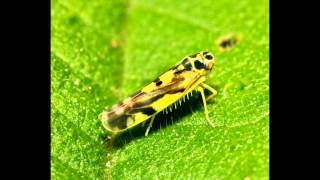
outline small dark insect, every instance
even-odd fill
[[[238,36],[232,35],[221,36],[217,41],[217,44],[219,48],[217,48],[221,51],[225,51],[233,49],[235,45],[239,42],[240,38]]]

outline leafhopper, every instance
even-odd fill
[[[215,62],[213,54],[207,51],[203,51],[193,55],[187,56],[177,63],[167,71],[150,83],[120,103],[113,106],[110,110],[102,112],[99,116],[105,128],[112,133],[118,133],[129,129],[151,118],[150,122],[146,130],[145,135],[147,135],[157,114],[164,111],[172,111],[172,109],[181,106],[181,102],[185,101],[185,98],[189,98],[193,91],[199,92],[203,101],[205,117],[208,123],[213,127],[216,125],[210,120],[208,113],[207,105],[206,101],[218,93],[215,89],[204,83],[207,77],[207,76],[214,66]],[[209,90],[212,94],[206,98],[205,96],[204,89]]]

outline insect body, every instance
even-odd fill
[[[160,112],[165,110],[168,111],[168,106],[172,112],[171,108],[174,104],[174,107],[183,100],[194,90],[200,92],[204,106],[205,115],[206,119],[212,127],[216,127],[209,119],[206,101],[218,93],[218,92],[208,85],[202,83],[205,81],[208,74],[214,66],[215,62],[213,55],[209,52],[203,51],[196,54],[186,57],[175,65],[162,75],[133,95],[121,102],[113,106],[110,111],[105,111],[100,114],[100,118],[105,128],[112,133],[116,133],[124,131],[141,123],[151,118],[151,120],[145,134],[147,136],[156,115]],[[212,92],[212,94],[205,99],[204,88]]]

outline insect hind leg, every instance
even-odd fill
[[[204,88],[200,86],[198,86],[197,88],[197,92],[198,90],[201,94],[202,99],[204,107],[204,111],[206,119],[210,125],[214,128],[217,126],[210,120],[208,111],[207,106],[206,99],[204,93]]]
[[[153,115],[151,118],[151,120],[147,129],[146,128],[145,136],[148,136],[149,131],[151,128],[156,115]]]
[[[213,97],[217,94],[217,91],[215,89],[208,85],[204,83],[201,83],[200,85],[201,87],[206,89],[210,91],[212,94],[206,98],[206,102],[207,101]]]

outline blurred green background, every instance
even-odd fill
[[[87,1],[83,0],[51,0],[51,175],[51,179],[246,179],[269,179],[269,1],[242,0],[201,0],[196,1],[174,0],[133,0],[129,1],[117,0],[112,1],[102,0]],[[206,82],[218,90],[218,94],[208,105],[210,118],[219,126],[213,130],[206,122],[200,100],[188,104],[186,113],[169,117],[164,120],[168,125],[161,128],[152,128],[148,137],[140,136],[133,132],[121,139],[122,145],[113,147],[107,137],[106,133],[97,117],[106,106],[111,106],[118,101],[122,100],[155,78],[185,56],[193,54],[202,50],[210,50],[215,55],[216,66]],[[227,35],[239,36],[239,41],[229,50],[219,50],[218,39]],[[179,120],[171,121],[172,117]]]

